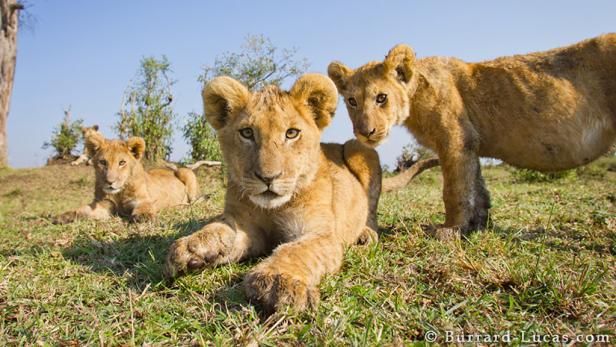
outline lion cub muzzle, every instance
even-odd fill
[[[256,179],[252,182],[257,188],[253,189],[253,193],[248,197],[252,202],[263,208],[275,208],[280,206],[289,201],[292,197],[295,185],[295,180],[282,178],[282,171],[273,174],[269,173],[265,174],[258,170],[253,173]]]

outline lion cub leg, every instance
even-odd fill
[[[359,244],[366,245],[378,241],[378,231],[377,216],[378,204],[381,192],[382,176],[382,172],[378,155],[376,151],[365,146],[357,140],[349,140],[344,145],[343,149],[345,162],[351,171],[359,181],[363,188],[368,199],[368,206],[369,210],[366,225],[359,236],[357,242]]]
[[[486,228],[488,224],[489,220],[489,210],[491,207],[490,195],[485,185],[485,182],[482,176],[480,166],[477,171],[475,182],[474,181],[475,187],[476,196],[475,203],[475,208],[473,212],[473,216],[470,224],[473,230],[481,230]]]
[[[72,166],[77,166],[87,162],[90,159],[88,155],[84,153],[84,154],[81,155],[76,159],[69,164]]]
[[[114,206],[111,202],[104,200],[98,202],[94,202],[88,205],[85,205],[76,210],[63,213],[52,220],[53,224],[61,224],[70,223],[78,219],[85,219],[104,220],[110,218],[113,212]]]
[[[488,217],[488,211],[490,207],[490,198],[481,175],[479,159],[476,153],[472,150],[468,143],[443,154],[439,155],[442,163],[444,182],[443,196],[446,212],[445,228],[450,228],[457,232],[466,233],[472,230],[485,228]]]
[[[318,286],[323,275],[337,271],[341,265],[343,259],[344,247],[342,241],[330,235],[325,234],[310,234],[292,242],[279,246],[270,257],[259,264],[247,274],[244,280],[245,293],[248,299],[258,304],[267,312],[271,312],[283,309],[287,306],[291,306],[300,311],[309,308],[313,308],[317,306],[319,299],[319,291]]]
[[[185,168],[178,168],[175,172],[176,177],[183,182],[186,187],[187,197],[189,203],[195,202],[199,196],[199,192],[197,180],[196,176],[192,170]]]
[[[165,277],[174,278],[191,271],[201,270],[206,267],[210,267],[239,261],[249,256],[258,255],[263,252],[265,243],[263,239],[262,233],[251,233],[237,226],[232,220],[228,219],[211,223],[191,235],[180,238],[173,243],[169,250],[164,271]]]
[[[154,219],[157,211],[156,206],[150,201],[143,201],[138,204],[132,211],[130,217],[130,221],[138,223],[143,222]]]

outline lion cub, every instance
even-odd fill
[[[86,163],[86,165],[91,165],[91,159],[93,155],[88,149],[86,145],[90,138],[98,137],[99,138],[103,138],[102,132],[99,132],[99,125],[94,125],[91,127],[81,127],[82,135],[84,142],[84,149],[82,154],[76,159],[69,164],[75,166],[82,165],[80,164]]]
[[[140,160],[145,152],[145,143],[143,139],[138,137],[131,138],[126,141],[118,140],[108,140],[100,136],[91,136],[86,139],[86,148],[92,155],[96,176],[94,201],[88,205],[83,206],[76,210],[63,213],[55,219],[54,223],[67,223],[79,218],[95,219],[100,220],[109,218],[113,214],[129,217],[133,221],[141,221],[150,219],[161,209],[168,207],[189,203],[195,200],[198,194],[198,186],[195,174],[190,169],[182,168],[176,170],[164,169],[153,169],[146,172]]]
[[[166,263],[166,275],[173,278],[186,272],[267,254],[271,254],[244,277],[244,287],[247,297],[269,312],[291,305],[299,310],[315,306],[319,297],[318,286],[324,274],[336,272],[341,265],[345,247],[356,243],[376,240],[376,210],[381,187],[381,170],[377,153],[353,140],[343,144],[320,144],[320,133],[330,122],[335,111],[338,97],[335,85],[326,75],[308,74],[299,78],[288,93],[272,85],[252,94],[242,84],[228,77],[217,77],[204,88],[203,97],[207,119],[217,131],[222,151],[228,167],[228,185],[223,216],[193,234],[179,239],[171,246]]]
[[[454,58],[432,57],[417,60],[410,46],[400,45],[393,48],[382,62],[370,62],[354,70],[339,62],[332,62],[327,70],[345,99],[356,137],[366,144],[375,147],[387,137],[393,125],[403,125],[414,135],[419,143],[433,150],[438,154],[444,177],[443,197],[446,213],[444,235],[484,228],[489,220],[490,197],[481,174],[479,157],[497,158],[517,167],[546,171],[570,169],[590,162],[608,151],[616,140],[616,34],[608,34],[569,46],[543,52],[512,56],[479,63],[467,63]]]

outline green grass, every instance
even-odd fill
[[[92,196],[93,173],[86,167],[54,166],[37,169],[0,171],[0,344],[99,345],[140,344],[293,345],[382,345],[423,343],[426,331],[435,331],[444,337],[445,331],[469,334],[502,334],[509,331],[514,339],[523,331],[527,334],[610,334],[611,342],[616,343],[616,174],[613,159],[606,159],[554,181],[530,182],[520,181],[507,166],[483,169],[493,200],[492,216],[494,223],[487,231],[472,234],[466,242],[443,242],[426,236],[420,224],[440,223],[444,220],[440,173],[434,169],[419,176],[406,190],[383,195],[379,213],[381,241],[373,247],[352,247],[340,273],[326,277],[321,286],[321,304],[316,312],[295,313],[291,311],[266,317],[245,301],[241,289],[241,278],[256,261],[232,265],[181,278],[173,284],[164,283],[160,270],[168,247],[174,239],[199,229],[208,219],[221,212],[224,196],[219,172],[199,171],[199,179],[210,199],[195,206],[164,211],[156,221],[136,226],[117,218],[107,222],[83,221],[63,226],[52,225],[47,217],[88,202]]]

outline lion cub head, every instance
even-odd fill
[[[219,77],[214,79],[205,86],[202,96],[207,120],[215,128],[228,169],[230,183],[234,184],[255,205],[268,209],[279,207],[289,201],[293,195],[312,181],[318,168],[320,157],[320,137],[322,129],[329,124],[335,111],[338,96],[335,85],[328,77],[316,74],[306,74],[297,80],[289,92],[283,91],[275,86],[268,86],[257,92],[251,92],[239,82],[229,77]]]
[[[118,140],[108,140],[98,136],[86,138],[86,146],[93,155],[92,159],[96,175],[96,183],[102,190],[105,194],[116,194],[122,191],[133,174],[135,168],[141,165],[140,160],[145,152],[145,141],[139,137],[132,137],[126,141]]]
[[[99,130],[99,126],[98,125],[94,125],[90,127],[83,127],[82,125],[81,129],[83,138],[85,139],[89,137],[103,135],[97,130]]]
[[[391,127],[395,124],[400,124],[408,117],[410,108],[410,90],[414,80],[413,66],[415,59],[415,55],[412,49],[405,45],[398,45],[390,51],[383,62],[371,62],[355,70],[349,68],[340,62],[332,62],[328,67],[328,73],[343,96],[351,119],[356,137],[365,144],[374,147],[380,144],[388,135]]]

